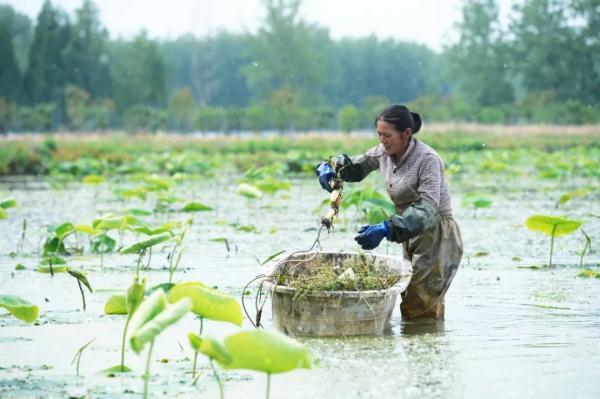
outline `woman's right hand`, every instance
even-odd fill
[[[323,189],[329,192],[333,189],[330,183],[332,179],[336,179],[337,177],[336,173],[331,165],[327,161],[323,161],[317,166],[316,171],[318,178],[320,184]]]

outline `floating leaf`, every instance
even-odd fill
[[[255,186],[246,183],[242,183],[238,186],[237,191],[237,193],[247,198],[252,199],[262,198],[262,192]]]
[[[143,348],[145,344],[151,341],[166,328],[179,320],[191,309],[192,305],[191,300],[187,298],[183,298],[183,299],[174,304],[167,307],[148,320],[142,325],[133,330],[130,340],[131,347],[138,354]],[[164,293],[161,291],[156,291],[157,294],[165,297]],[[144,303],[143,301],[138,310],[140,310]]]
[[[98,185],[104,182],[105,182],[106,178],[104,176],[98,175],[87,175],[83,177],[83,182],[84,184],[93,185]]]
[[[66,272],[68,268],[67,266],[63,265],[59,265],[57,266],[53,266],[52,269],[48,266],[39,266],[37,269],[38,272],[43,273],[51,273],[51,272],[55,273],[59,273]]]
[[[237,333],[226,338],[224,342],[224,346],[233,358],[231,363],[219,363],[223,368],[232,369],[247,369],[265,372],[271,374],[284,372],[299,368],[311,368],[313,365],[307,348],[298,342],[278,332],[259,329]]]
[[[39,312],[38,306],[32,304],[25,300],[15,296],[9,295],[0,295],[0,307],[7,309],[12,315],[19,319],[28,323],[32,323],[37,319]]]
[[[53,256],[49,257],[45,257],[40,260],[40,265],[48,265],[52,262],[52,265],[64,265],[66,264],[66,260],[60,257],[56,256]]]
[[[126,366],[116,365],[118,366],[113,366],[103,370],[100,373],[106,376],[113,377],[117,374],[122,373],[128,373],[133,371],[132,369]]]
[[[182,211],[187,212],[208,211],[214,210],[213,209],[213,208],[204,204],[197,202],[188,202],[182,209]]]
[[[8,213],[4,208],[0,207],[0,219],[6,219],[8,217]]]
[[[114,295],[110,296],[105,304],[104,309],[104,314],[128,314],[127,305],[127,296],[123,294],[118,295]]]
[[[15,267],[15,270],[24,270],[26,269],[25,266],[19,263],[19,265],[18,263]]]
[[[139,241],[127,247],[120,250],[120,254],[135,254],[139,253],[143,250],[159,244],[168,240],[171,238],[171,234],[160,234],[162,235],[155,236],[146,240]]]
[[[152,212],[147,210],[136,208],[131,208],[133,209],[129,209],[129,213],[135,216],[148,216],[152,215]]]
[[[4,209],[5,210],[11,208],[13,208],[17,206],[17,203],[15,199],[9,198],[0,201],[0,208]]]
[[[550,236],[554,233],[555,236],[565,235],[570,234],[577,230],[581,226],[582,222],[565,218],[545,215],[534,215],[525,220],[525,226],[532,231],[538,231]]]
[[[588,278],[600,278],[600,273],[596,271],[590,269],[586,269],[581,271],[577,274],[577,277]]]
[[[192,312],[202,317],[214,320],[229,322],[241,326],[243,318],[241,308],[238,302],[233,297],[215,289],[209,287],[199,282],[186,282],[177,284],[169,291],[169,302],[173,303],[185,297],[189,297],[193,305]]]
[[[202,338],[194,333],[189,333],[188,336],[190,344],[195,351],[203,354],[210,358],[219,362],[223,364],[228,364],[231,362],[232,358],[226,348],[218,341],[210,337]]]

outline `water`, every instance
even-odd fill
[[[382,337],[300,339],[319,361],[319,367],[272,376],[271,398],[421,398],[600,397],[600,280],[575,278],[584,241],[582,233],[556,239],[553,269],[534,270],[520,267],[546,264],[550,239],[524,229],[523,221],[534,212],[563,215],[586,221],[584,228],[597,247],[595,237],[600,237],[600,220],[588,214],[600,214],[599,193],[567,203],[559,212],[553,207],[560,194],[585,182],[557,183],[547,182],[537,191],[529,180],[514,181],[452,181],[455,215],[461,227],[465,246],[464,260],[446,298],[446,322],[402,322],[397,306],[388,333]],[[0,221],[0,293],[18,295],[40,306],[39,325],[27,325],[7,315],[0,315],[0,397],[139,397],[144,358],[129,351],[125,362],[137,372],[133,375],[114,378],[102,377],[97,371],[117,364],[124,317],[103,315],[103,305],[114,289],[126,289],[132,280],[135,258],[115,255],[106,256],[102,270],[97,258],[83,256],[70,261],[70,266],[83,266],[96,292],[87,295],[88,309],[81,312],[81,299],[75,280],[64,273],[52,277],[32,271],[38,263],[37,251],[48,224],[67,222],[88,223],[100,213],[127,207],[151,207],[151,202],[117,202],[107,185],[96,191],[76,184],[57,191],[40,181],[18,180],[0,185],[0,197],[16,197],[20,207],[9,210],[9,219]],[[194,214],[195,222],[186,239],[188,247],[174,280],[201,280],[239,297],[246,282],[266,269],[257,262],[282,249],[292,251],[309,248],[315,238],[319,204],[326,196],[312,180],[294,179],[291,192],[253,202],[235,194],[235,181],[233,177],[215,181],[193,181],[181,187],[176,195],[216,207],[214,211]],[[200,358],[201,377],[196,387],[189,385],[192,355],[186,337],[188,332],[197,330],[199,322],[190,315],[156,339],[150,391],[157,397],[218,397],[218,391],[205,358]],[[266,376],[254,372],[222,371],[226,397],[260,398],[265,396]],[[352,220],[354,209],[341,214],[351,220],[339,222],[336,234],[321,237],[324,251],[357,250],[352,239],[357,226]],[[459,206],[463,194],[476,190],[493,199],[493,207],[475,212]],[[167,280],[165,253],[154,254],[148,284],[157,284]],[[205,334],[221,338],[238,330],[235,326],[210,321],[205,324]],[[8,256],[16,247],[24,217],[29,225],[23,254]],[[71,361],[79,347],[94,337],[96,341],[83,353],[79,378]],[[259,234],[236,231],[229,223],[257,225]],[[379,253],[400,254],[400,245],[382,243]],[[585,257],[586,264],[597,269],[600,259],[597,252]],[[157,216],[156,222],[187,217],[179,212]],[[224,244],[208,240],[227,236],[232,250],[228,253]],[[271,326],[269,302],[262,323]],[[27,271],[13,271],[17,263],[25,264]],[[368,182],[379,184],[376,176]]]

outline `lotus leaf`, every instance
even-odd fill
[[[195,351],[203,354],[212,359],[224,364],[229,364],[232,359],[230,354],[225,348],[222,343],[216,340],[209,337],[203,338],[194,333],[189,333],[188,336],[190,343],[192,347]]]
[[[153,317],[137,328],[134,329],[130,339],[130,343],[133,350],[138,353],[142,350],[145,344],[151,341],[167,327],[173,324],[182,318],[192,307],[191,299],[186,298],[183,299],[174,304],[169,306],[162,310]],[[165,294],[161,291],[155,291],[161,295],[166,300]],[[139,312],[144,303],[143,301],[138,310]]]
[[[28,323],[32,323],[36,320],[38,316],[39,310],[37,306],[32,304],[25,300],[15,296],[9,295],[0,295],[0,307],[7,309],[9,312],[17,318]]]
[[[311,368],[313,365],[309,352],[305,346],[281,333],[273,331],[268,331],[261,329],[256,329],[252,330],[240,332],[232,335],[226,338],[224,343],[225,347],[232,357],[231,363],[219,363],[223,368],[232,369],[249,369],[264,372],[270,374],[285,372],[298,368]]]
[[[241,326],[243,318],[241,308],[236,299],[229,295],[198,282],[187,282],[178,284],[169,291],[169,302],[173,303],[184,297],[189,297],[193,304],[192,312],[199,316],[213,320],[229,322]]]
[[[582,222],[580,221],[568,219],[560,217],[541,215],[534,215],[525,220],[525,226],[532,231],[538,231],[550,236],[557,236],[570,234],[577,230],[581,226]]]
[[[105,304],[104,309],[104,314],[128,314],[127,305],[127,296],[123,294],[119,295],[114,295],[110,296]]]
[[[160,234],[162,235],[155,236],[146,240],[139,241],[127,247],[120,250],[120,254],[136,254],[146,249],[161,243],[170,239],[172,235],[168,234]]]

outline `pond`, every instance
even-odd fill
[[[510,181],[488,178],[451,180],[454,214],[461,227],[465,246],[464,260],[446,297],[446,320],[442,322],[403,322],[397,303],[388,332],[380,337],[300,338],[318,361],[318,367],[272,376],[271,398],[373,398],[396,397],[416,398],[513,397],[600,397],[600,280],[579,278],[579,255],[585,241],[581,232],[556,238],[552,268],[530,269],[547,264],[550,238],[527,230],[522,224],[530,214],[559,214],[583,221],[594,251],[583,259],[587,267],[597,270],[600,262],[594,238],[600,236],[600,203],[598,191],[554,209],[557,197],[590,181],[535,181],[522,177]],[[133,207],[151,208],[151,200],[119,202],[107,184],[95,188],[74,182],[57,189],[42,179],[13,179],[0,184],[0,197],[13,196],[20,206],[9,211],[9,218],[0,222],[0,293],[18,295],[41,307],[38,323],[30,326],[3,313],[0,318],[0,397],[83,397],[106,398],[139,397],[142,390],[141,377],[145,359],[128,350],[125,362],[136,372],[118,377],[105,377],[98,372],[118,363],[124,316],[107,316],[102,310],[109,295],[128,289],[135,269],[135,256],[105,254],[101,267],[98,256],[71,256],[69,265],[84,269],[95,292],[87,295],[87,310],[83,312],[77,281],[63,273],[52,276],[35,271],[48,224],[89,223],[100,214]],[[326,210],[319,205],[327,196],[312,178],[292,178],[291,190],[253,201],[235,193],[237,175],[188,181],[179,188],[180,196],[212,206],[214,210],[192,214],[195,220],[185,240],[187,247],[174,281],[201,281],[240,298],[247,282],[266,269],[259,263],[280,250],[289,252],[308,249],[315,240],[319,217]],[[206,358],[200,358],[201,375],[195,387],[191,383],[191,352],[186,333],[197,330],[198,321],[189,315],[156,339],[149,392],[158,397],[219,397]],[[226,397],[265,397],[266,376],[254,372],[222,371]],[[359,226],[353,209],[343,210],[334,234],[321,234],[321,249],[329,251],[358,251],[352,237]],[[147,275],[149,286],[168,281],[166,251],[153,254]],[[461,206],[462,197],[476,190],[492,199],[492,206],[475,211]],[[235,325],[206,321],[203,333],[219,339],[238,330]],[[145,217],[150,221],[182,220],[190,215],[171,212]],[[71,361],[80,346],[92,339],[96,339],[82,354],[79,378]],[[401,256],[401,246],[384,242],[376,252]],[[28,226],[22,252],[15,254],[25,218]],[[272,326],[269,301],[261,320],[266,327]],[[254,287],[245,299],[254,317]],[[379,188],[380,180],[374,175],[365,182]],[[258,231],[248,232],[234,226],[254,226]],[[227,237],[229,250],[223,241],[210,240]],[[15,271],[16,264],[25,265],[25,270]],[[244,328],[251,328],[250,320],[244,319]],[[136,237],[127,235],[126,243]]]

